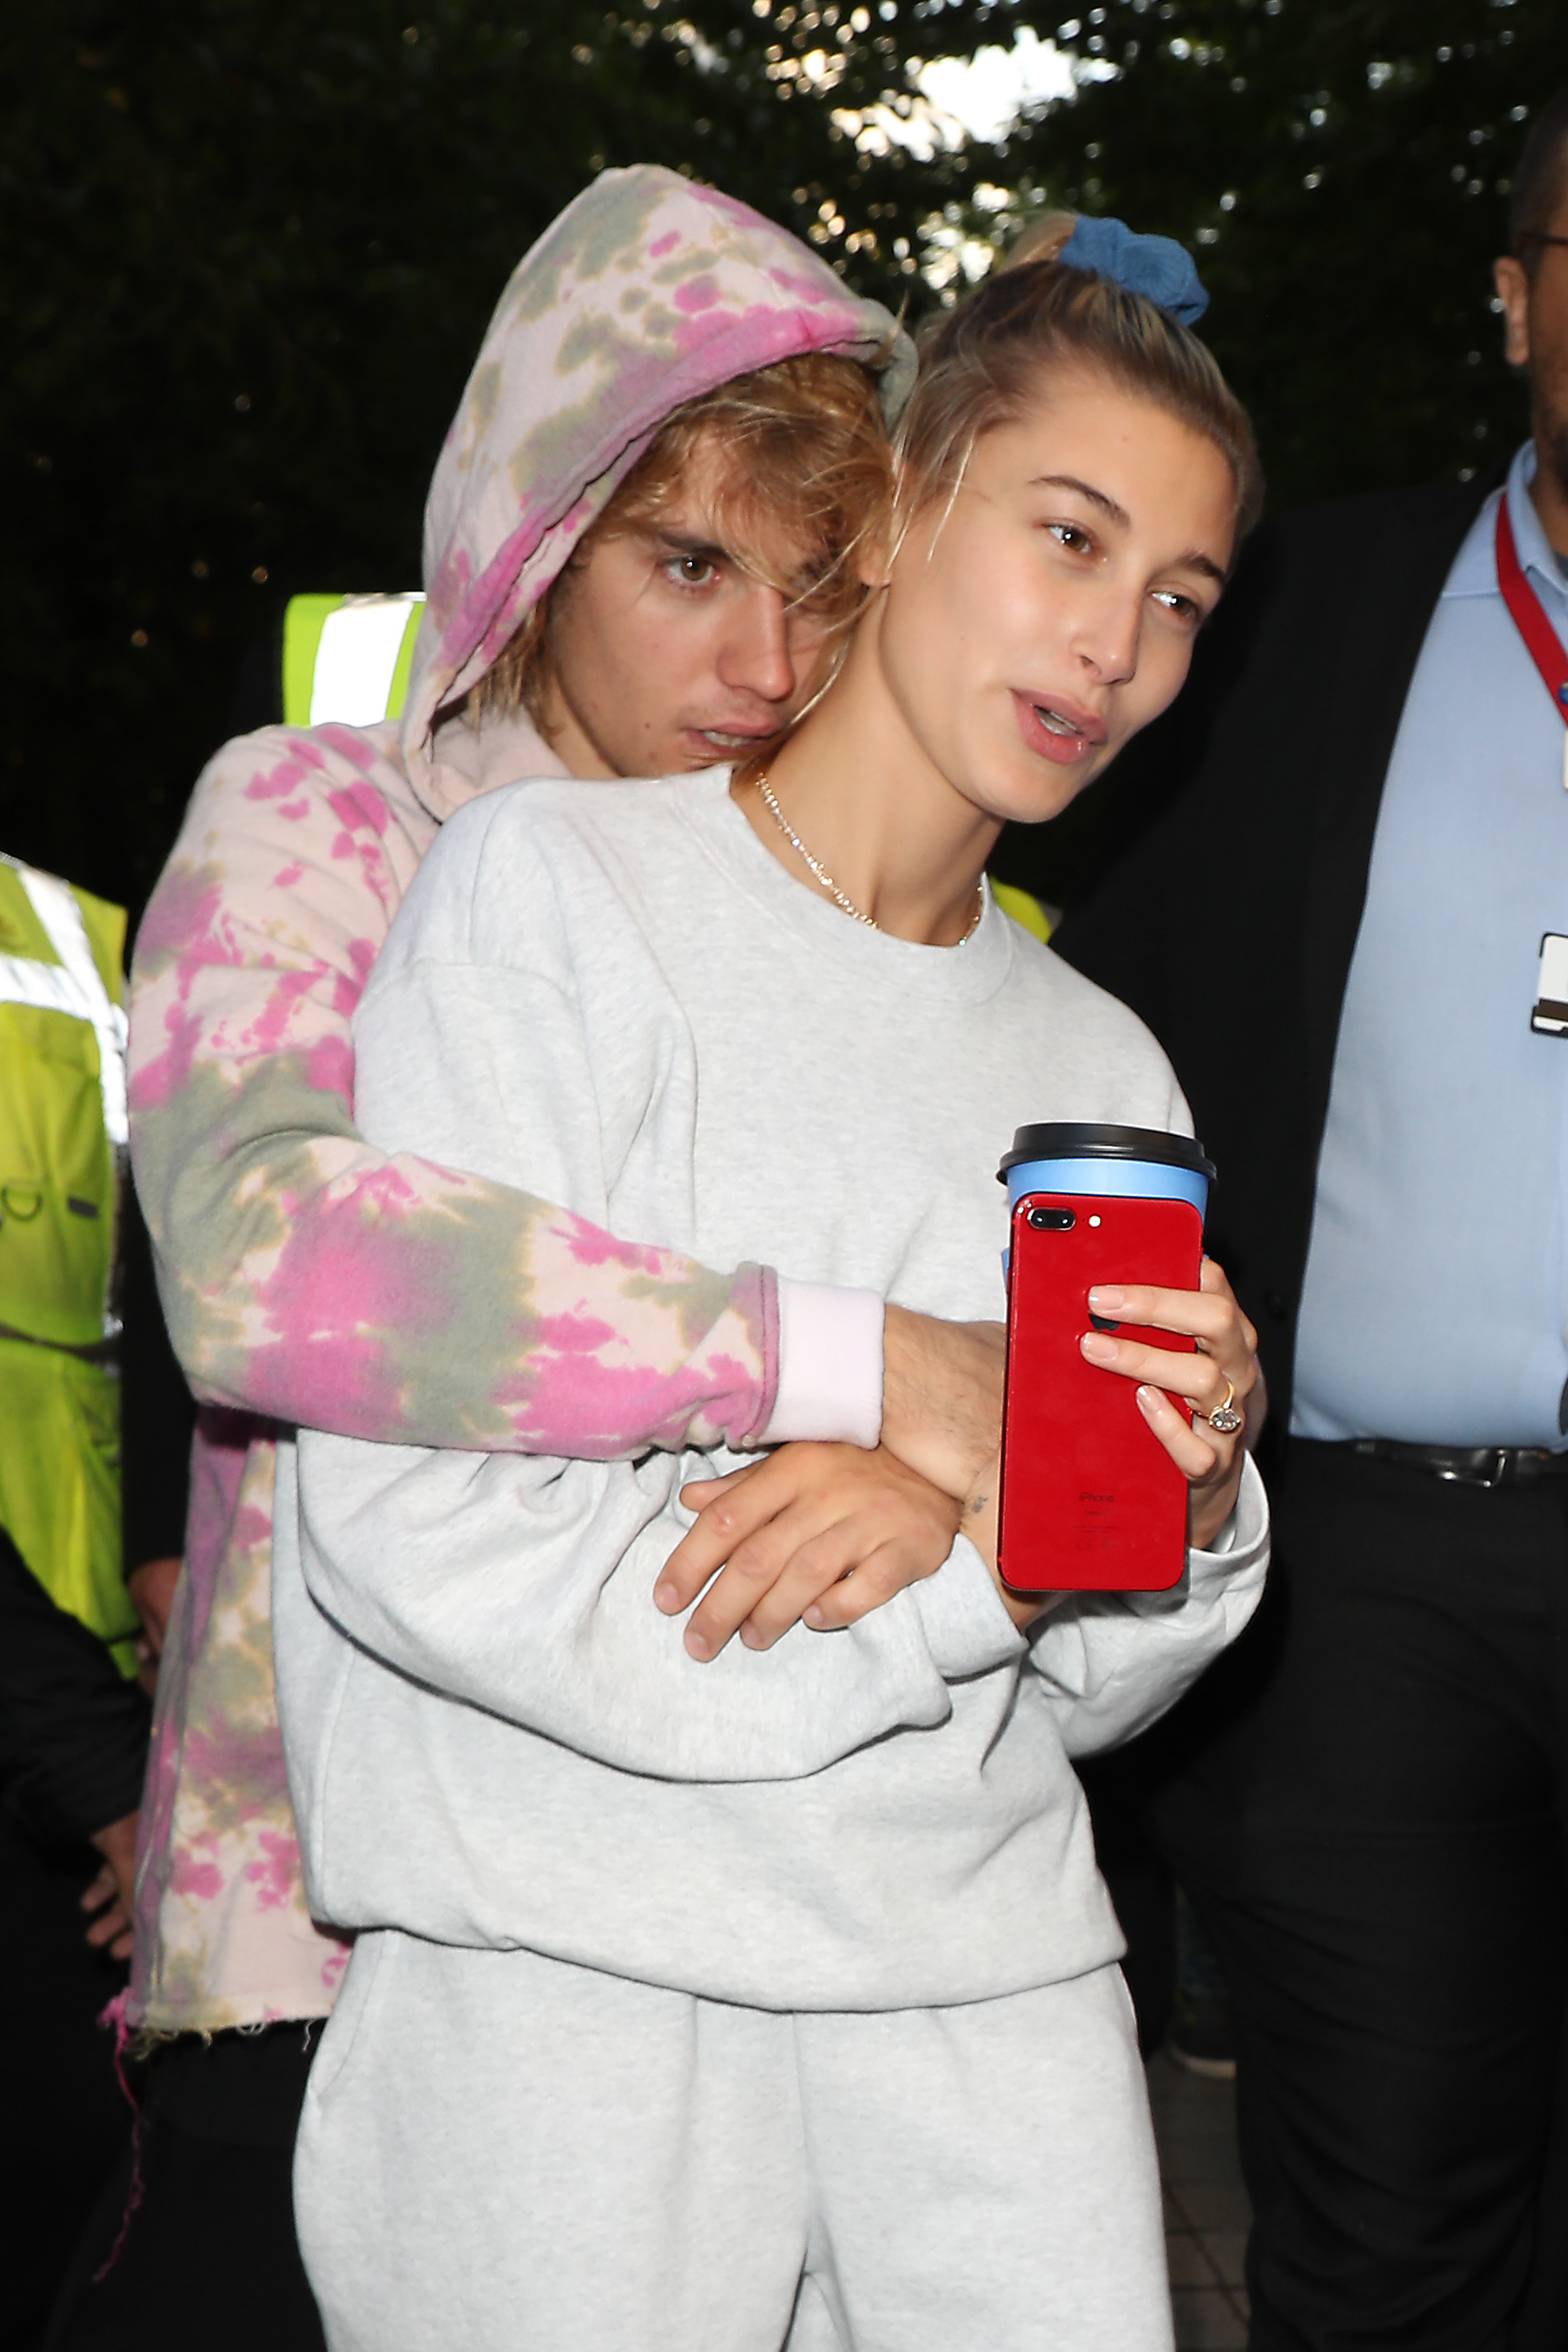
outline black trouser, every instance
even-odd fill
[[[99,1873],[100,1858],[89,1845],[50,1856],[38,1853],[0,1812],[0,2116],[4,2122],[6,2186],[0,2205],[0,2343],[10,2352],[27,2352],[37,2340],[68,2256],[98,2194],[130,2138],[130,2110],[115,2079],[112,2034],[96,2022],[100,2011],[125,1984],[126,1969],[87,1945],[79,1896]]]
[[[292,2214],[291,2158],[312,2050],[322,2028],[316,2022],[219,2033],[207,2043],[189,2035],[159,2050],[141,2073],[140,2200],[131,2210],[132,2169],[128,2160],[105,2191],[78,2252],[46,2342],[48,2352],[324,2352],[324,2338],[299,2252]]]
[[[1079,1760],[1075,1766],[1088,1799],[1099,1864],[1128,1945],[1121,1967],[1134,2009],[1140,2049],[1146,2059],[1161,2047],[1171,2024],[1177,1968],[1175,1887],[1165,1862],[1145,1822],[1142,1746],[1133,1746]]]
[[[1568,1951],[1563,1788],[1568,1664],[1568,1479],[1483,1490],[1297,1441],[1274,1487],[1275,1555],[1269,1593],[1253,1626],[1170,1727],[1155,1822],[1218,1952],[1233,2000],[1242,2163],[1257,2216],[1247,2261],[1255,2352],[1361,2352],[1370,2347],[1458,2352],[1561,2352],[1568,2338],[1562,2068]]]

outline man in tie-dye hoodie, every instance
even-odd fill
[[[524,773],[656,772],[702,766],[778,731],[813,688],[819,641],[755,567],[731,566],[732,625],[637,711],[613,705],[633,670],[600,669],[608,698],[540,734],[526,709],[479,689],[672,412],[732,381],[810,353],[837,353],[876,372],[885,414],[895,414],[913,377],[910,348],[879,306],[856,299],[806,247],[742,205],[658,169],[605,172],[526,255],[501,298],[437,468],[426,517],[426,604],[403,719],[373,727],[271,728],[226,748],[205,772],[137,940],[131,1042],[133,1156],[174,1340],[202,1402],[186,1554],[163,1654],[138,1874],[137,1945],[126,2021],[150,2035],[215,2032],[326,2014],[346,1948],[307,1916],[274,1707],[269,1624],[271,1516],[278,1425],[302,1423],[371,1440],[613,1458],[654,1447],[808,1437],[887,1444],[958,1491],[986,1450],[994,1394],[988,1346],[850,1292],[788,1282],[757,1265],[719,1272],[593,1228],[546,1202],[364,1144],[353,1127],[350,1017],[394,911],[443,818],[470,797]]]

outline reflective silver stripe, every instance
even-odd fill
[[[405,628],[425,600],[422,594],[353,596],[327,615],[321,630],[312,673],[310,719],[311,725],[331,721],[357,726],[373,725],[384,719]]]
[[[4,861],[13,868],[59,961],[52,966],[34,958],[0,956],[0,1000],[58,1011],[88,1023],[95,1031],[100,1051],[100,1079],[105,1129],[111,1146],[121,1149],[129,1141],[125,1061],[127,1029],[125,1012],[110,999],[99,973],[79,908],[70,891],[61,883],[6,855]]]

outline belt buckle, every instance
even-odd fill
[[[1438,1468],[1437,1475],[1442,1481],[1468,1485],[1483,1490],[1494,1490],[1508,1481],[1510,1448],[1500,1446],[1486,1450],[1489,1459],[1489,1467],[1479,1465],[1473,1469]]]

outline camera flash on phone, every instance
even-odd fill
[[[1099,1227],[1101,1222],[1100,1214],[1091,1214],[1088,1221],[1091,1227]]]

